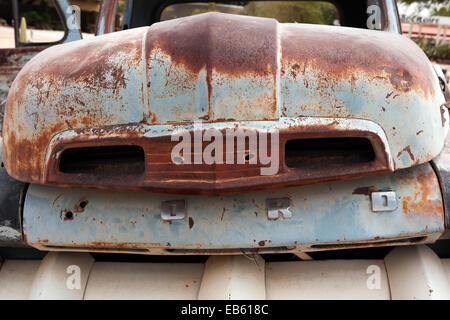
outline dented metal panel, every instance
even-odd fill
[[[13,86],[6,105],[4,139],[6,168],[11,175],[20,180],[37,183],[49,183],[47,171],[52,158],[59,161],[55,152],[48,157],[47,151],[52,137],[75,131],[74,143],[92,128],[113,134],[117,126],[142,124],[149,127],[160,125],[188,124],[196,121],[219,123],[249,121],[277,121],[285,118],[289,120],[315,117],[369,120],[384,130],[390,153],[384,156],[393,160],[392,170],[404,168],[429,161],[441,151],[448,128],[448,111],[439,109],[445,100],[432,66],[420,48],[407,38],[385,32],[340,27],[296,24],[281,24],[272,19],[209,13],[159,23],[146,27],[114,33],[48,49],[23,68]],[[123,134],[133,140],[137,132],[131,130]],[[98,181],[92,186],[111,187]],[[71,184],[57,178],[52,183]],[[96,145],[112,143],[97,139]],[[335,136],[331,126],[327,136]],[[337,178],[330,171],[329,179]],[[374,170],[359,172],[366,175]],[[139,186],[147,189],[151,184]],[[115,187],[124,187],[119,182]]]
[[[30,185],[26,197],[23,215],[25,238],[30,245],[47,250],[121,251],[152,254],[214,254],[252,252],[283,252],[306,251],[433,242],[444,232],[443,204],[437,178],[429,163],[389,174],[297,187],[262,191],[245,194],[218,196],[200,196],[157,194],[145,192],[111,191],[104,190],[61,188],[52,186]],[[395,211],[377,212],[371,211],[370,193],[379,190],[391,190],[396,193],[398,205]],[[185,200],[186,218],[182,220],[165,221],[161,219],[161,208],[163,201]],[[266,204],[268,199],[281,199],[290,198],[292,218],[288,219],[284,215],[274,220],[268,219]]]

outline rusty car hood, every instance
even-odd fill
[[[214,13],[208,13],[157,23],[151,26],[128,30],[52,47],[35,56],[22,70],[13,83],[7,100],[3,133],[4,162],[9,174],[22,181],[74,185],[84,184],[76,179],[62,181],[51,177],[59,152],[78,139],[101,144],[102,137],[108,140],[160,136],[171,128],[189,126],[195,121],[215,126],[246,126],[258,129],[258,125],[273,128],[292,122],[293,129],[314,131],[314,119],[325,119],[320,128],[331,137],[336,126],[345,131],[344,121],[359,121],[358,130],[364,131],[364,127],[375,126],[385,154],[384,172],[428,162],[441,151],[448,128],[448,113],[440,107],[445,101],[431,64],[419,47],[406,37],[385,32],[342,27],[299,24],[281,24],[272,19]],[[147,178],[137,186],[148,188],[151,184]],[[57,142],[61,139],[65,141],[63,146]]]

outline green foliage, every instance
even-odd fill
[[[217,4],[214,2],[209,2],[208,4],[208,8],[206,9],[195,9],[192,11],[192,15],[194,15],[209,12],[217,12],[221,11],[217,9]]]
[[[431,5],[434,4],[443,4],[448,2],[448,0],[399,0],[399,2],[402,2],[407,4],[418,3]]]
[[[124,13],[125,1],[123,0],[119,0],[118,3],[117,8],[117,12],[118,14],[122,14]]]
[[[281,22],[293,22],[319,24],[333,24],[333,22],[338,16],[337,10],[332,3],[316,1],[252,1],[245,5],[241,14],[254,16],[274,18]],[[209,12],[218,12],[220,9],[215,2],[209,2],[206,9],[195,9],[192,11],[192,15]]]
[[[294,2],[286,1],[254,1],[245,6],[244,14],[263,17],[271,17],[276,19],[280,22],[293,22],[319,24],[333,24],[334,19],[337,17],[337,10],[333,4],[326,2],[320,2],[292,1]]]
[[[32,1],[21,1],[20,5],[21,15],[26,18],[27,26],[30,28],[45,29],[60,30],[64,29],[58,17],[54,8],[49,5],[49,0],[42,0],[35,3]]]
[[[27,22],[27,26],[34,27],[40,29],[51,29],[51,25],[48,20],[51,20],[51,16],[47,12],[29,11],[23,14]]]
[[[450,5],[447,7],[442,7],[438,9],[436,8],[433,10],[432,15],[437,16],[450,16]]]
[[[420,37],[422,38],[417,38],[413,40],[422,48],[422,49],[431,61],[432,60],[443,60],[450,61],[450,44],[446,43],[448,44],[443,43],[436,46],[436,44],[435,39],[429,38],[424,39],[426,38]]]

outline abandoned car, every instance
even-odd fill
[[[128,1],[121,31],[114,32],[115,1],[104,1],[100,10],[96,36],[81,40],[80,30],[68,28],[60,44],[32,46],[17,42],[17,49],[0,49],[0,98],[5,100],[2,133],[2,170],[0,178],[0,240],[3,246],[29,246],[46,251],[118,252],[166,255],[182,255],[294,253],[365,247],[433,243],[443,236],[449,225],[449,156],[445,144],[449,126],[448,87],[421,49],[401,33],[395,1],[335,1],[340,17],[340,26],[285,23],[270,18],[211,12],[159,22],[163,1]],[[369,5],[380,8],[380,24],[376,31],[368,27]],[[56,0],[55,5],[64,22],[70,16],[68,1]]]

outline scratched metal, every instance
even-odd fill
[[[162,253],[183,253],[182,249],[209,249],[262,248],[282,251],[281,247],[297,250],[325,250],[332,244],[345,248],[359,246],[382,246],[406,238],[415,237],[417,242],[434,242],[444,231],[443,205],[437,177],[428,163],[389,174],[298,187],[261,191],[245,194],[221,196],[190,196],[159,194],[140,192],[64,188],[31,184],[26,195],[23,214],[25,238],[29,244],[43,248],[73,248],[107,249],[180,249],[181,251],[162,251]],[[397,196],[398,207],[394,212],[371,212],[370,192],[377,190],[394,190]],[[267,220],[266,201],[270,198],[291,198],[292,219]],[[161,221],[161,202],[172,200],[186,200],[187,219],[169,222]],[[408,240],[399,243],[407,244]]]
[[[387,139],[394,169],[401,169],[429,161],[441,152],[448,129],[448,111],[441,115],[440,107],[445,100],[431,64],[420,48],[406,37],[386,32],[341,27],[298,24],[281,24],[271,19],[213,13],[199,15],[157,23],[151,26],[118,32],[50,48],[41,53],[24,67],[13,84],[6,104],[4,136],[5,165],[9,173],[18,180],[46,184],[46,150],[52,137],[70,130],[104,127],[105,131],[112,129],[106,126],[142,123],[149,126],[190,123],[195,121],[212,122],[275,121],[282,118],[295,119],[305,117],[345,118],[370,120],[383,129]]]

